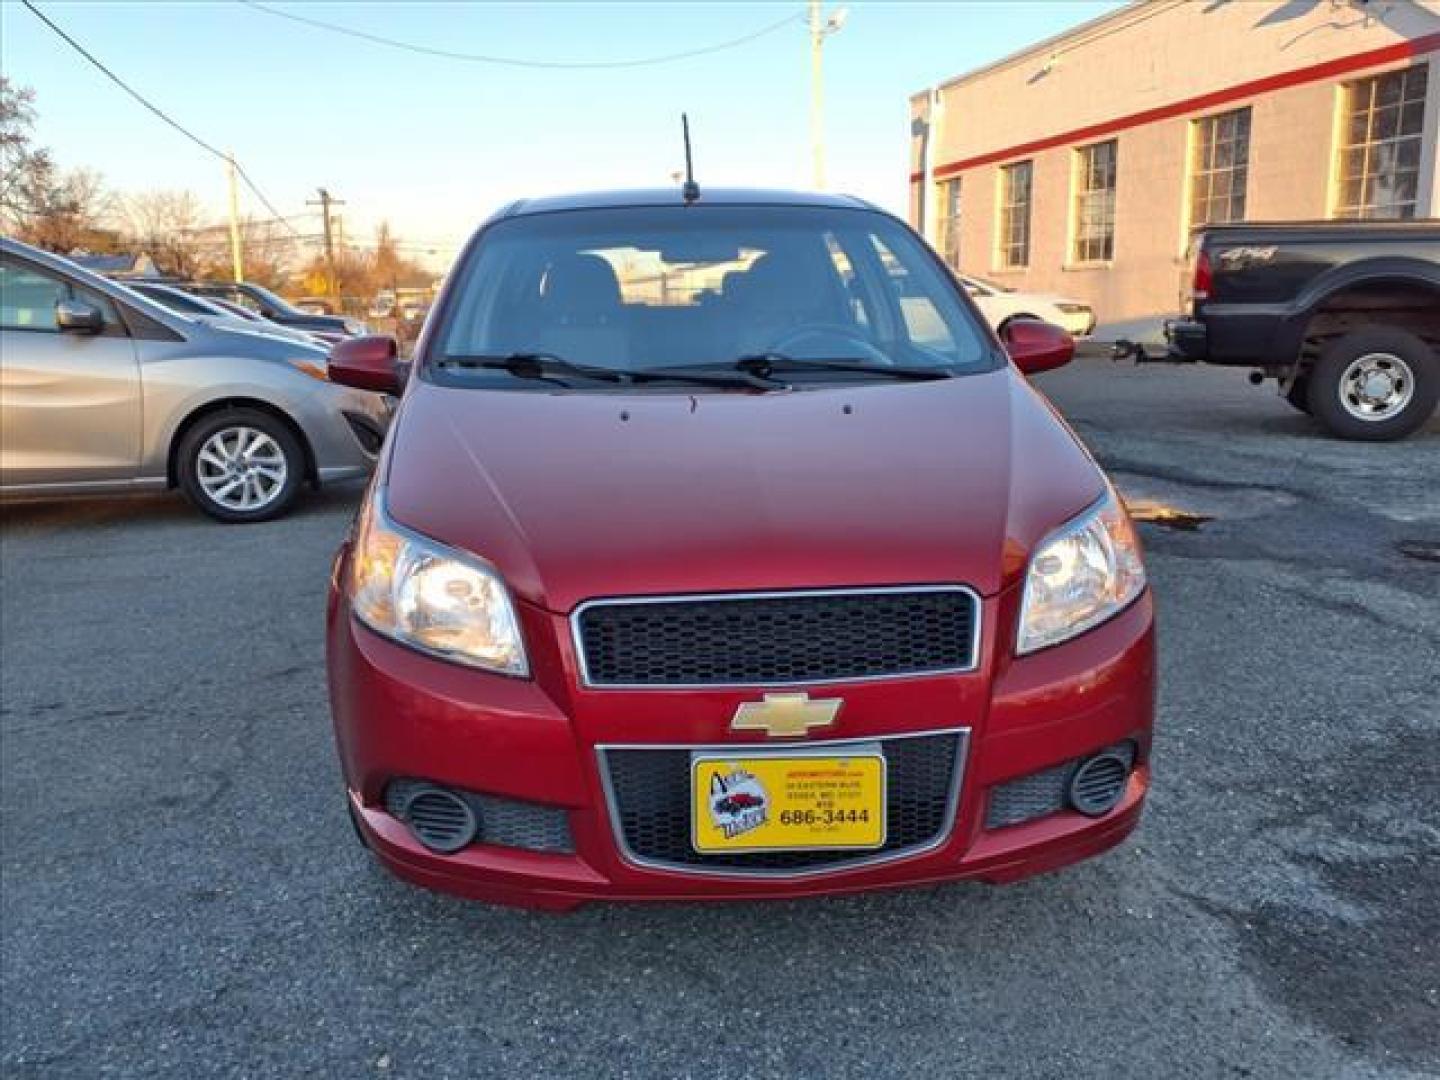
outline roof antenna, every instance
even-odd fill
[[[682,124],[685,154],[686,177],[682,190],[682,197],[687,206],[700,198],[700,188],[694,179],[690,136],[687,114],[682,113]]]

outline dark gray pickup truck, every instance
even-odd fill
[[[1440,220],[1396,222],[1352,222],[1252,223],[1204,227],[1193,237],[1187,318],[1167,325],[1170,359],[1253,367],[1252,382],[1276,379],[1285,398],[1340,438],[1383,440],[1402,438],[1425,424],[1440,399]]]

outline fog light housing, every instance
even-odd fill
[[[1077,812],[1090,817],[1100,817],[1112,810],[1122,798],[1127,785],[1131,769],[1131,757],[1108,749],[1082,761],[1070,779],[1067,795],[1070,804]]]
[[[438,853],[453,854],[473,842],[479,826],[475,812],[467,802],[455,793],[434,785],[424,785],[416,788],[408,794],[399,815],[419,842],[427,848]]]

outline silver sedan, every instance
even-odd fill
[[[13,499],[180,488],[199,509],[224,522],[249,522],[273,518],[290,508],[303,486],[367,475],[375,461],[390,420],[390,399],[328,382],[325,350],[304,342],[212,325],[183,316],[57,256],[0,237],[0,499]]]

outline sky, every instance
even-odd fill
[[[604,61],[649,57],[700,48],[757,31],[793,12],[796,21],[736,48],[662,65],[617,69],[528,69],[418,55],[281,19],[238,0],[86,3],[34,0],[47,16],[151,101],[210,144],[231,152],[284,215],[316,214],[306,203],[321,185],[341,199],[345,235],[365,241],[382,219],[438,268],[490,212],[516,198],[555,192],[666,185],[683,162],[678,114],[690,114],[697,180],[716,185],[811,188],[809,136],[810,56],[802,2],[662,3],[369,3],[266,0],[266,5],[373,34],[440,49],[548,61]],[[1118,7],[1098,0],[966,0],[954,1],[846,3],[847,19],[824,45],[827,185],[902,213],[906,203],[909,95]],[[0,0],[0,67],[12,81],[35,89],[38,143],[49,146],[62,166],[97,169],[115,191],[191,190],[219,216],[227,200],[224,166],[130,99],[15,0]],[[270,216],[250,192],[241,190],[242,214]],[[301,231],[316,232],[318,218],[301,218]]]

